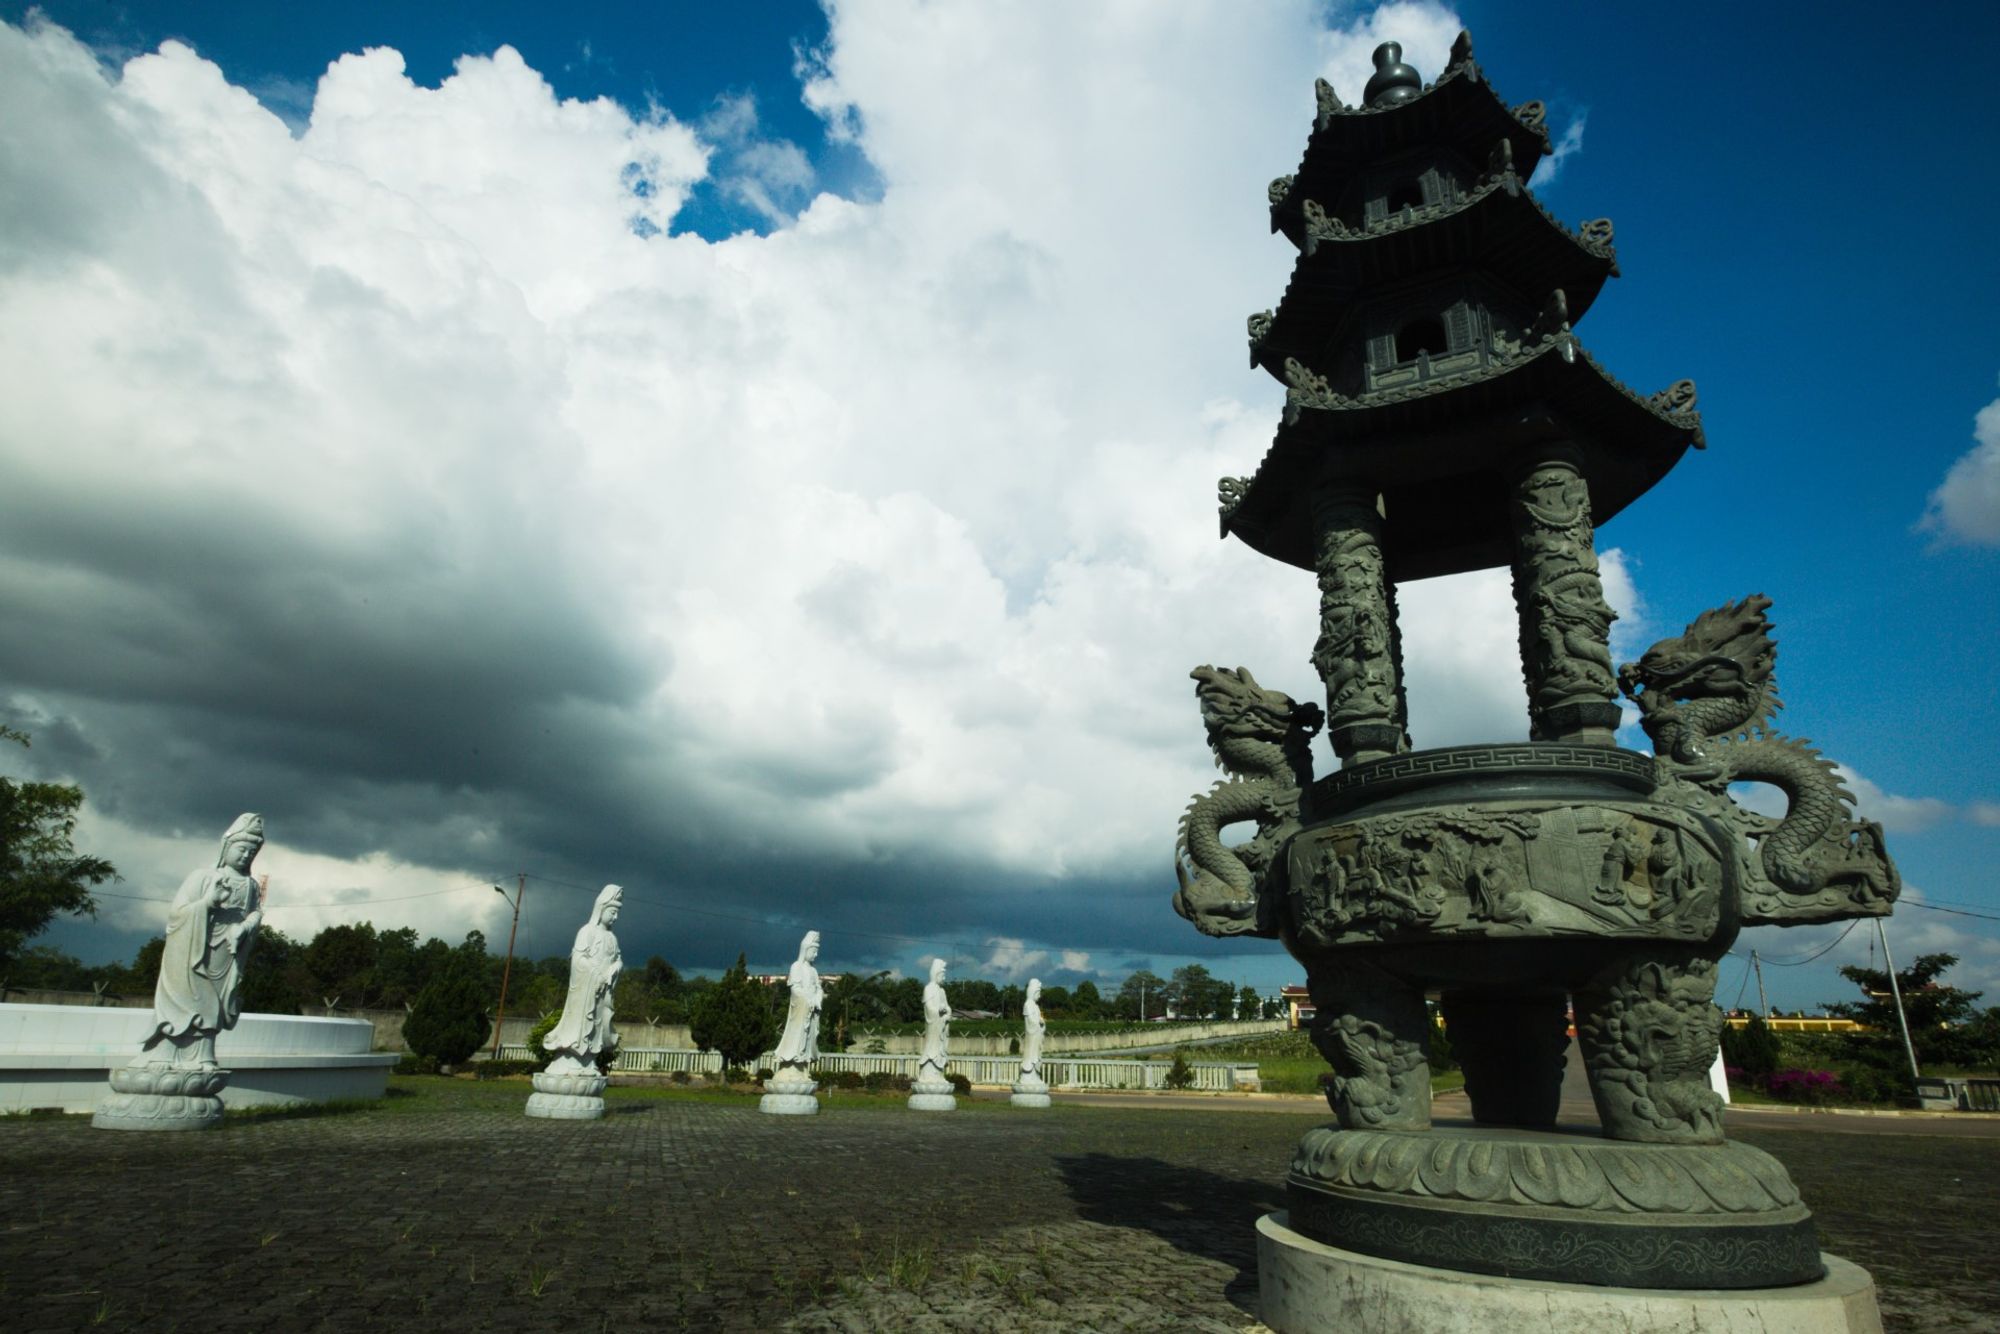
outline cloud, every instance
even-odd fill
[[[1967,818],[1974,824],[1984,827],[2000,827],[2000,803],[1984,801],[1978,801],[1970,804],[1966,809]]]
[[[719,96],[698,125],[702,138],[715,150],[714,179],[725,195],[747,205],[773,225],[789,223],[812,197],[816,175],[804,150],[789,140],[761,135],[754,95],[744,93]]]
[[[1554,183],[1570,156],[1581,153],[1588,114],[1587,109],[1582,109],[1570,120],[1554,143],[1550,154],[1539,161],[1529,180],[1529,188],[1538,189]]]
[[[1932,492],[1927,509],[1918,526],[1920,530],[1935,534],[1943,541],[1971,545],[2000,546],[2000,398],[1978,411],[1974,429],[1975,447],[1953,463],[1941,485]]]
[[[1134,956],[1222,956],[1167,911],[1174,818],[1214,777],[1186,672],[1198,662],[1246,663],[1268,684],[1313,700],[1314,579],[1215,538],[1214,479],[1244,472],[1268,447],[1282,392],[1242,366],[1242,317],[1281,293],[1295,255],[1265,220],[1265,182],[1297,164],[1320,73],[1355,98],[1383,36],[1434,77],[1459,23],[1439,5],[1391,5],[1330,31],[1305,6],[1190,10],[875,6],[838,8],[806,89],[880,174],[879,199],[833,197],[757,129],[754,104],[725,98],[701,125],[556,94],[511,48],[461,60],[438,88],[416,85],[393,50],[334,60],[297,135],[214,65],[175,43],[110,73],[58,28],[1,31],[0,216],[0,675],[9,712],[39,719],[31,764],[81,782],[137,893],[169,893],[238,810],[263,810],[295,904],[369,892],[353,911],[454,936],[497,922],[498,895],[403,896],[530,869],[524,949],[560,949],[589,901],[555,883],[627,885],[627,952],[694,965],[790,958],[801,926],[826,927],[829,968],[911,956],[860,931],[928,939],[951,958],[990,959],[1005,940],[1050,969]],[[1403,589],[1414,733],[1424,746],[1525,735],[1512,600],[1502,571]],[[773,229],[713,243],[675,229],[695,188],[736,178],[763,190]],[[1629,617],[1641,604],[1625,559],[1605,553],[1606,589]]]
[[[1859,818],[1880,822],[1887,832],[1909,834],[1923,831],[1955,817],[1959,811],[1951,803],[1931,797],[1910,797],[1889,793],[1848,766],[1836,763],[1836,772],[1855,797],[1854,811]]]

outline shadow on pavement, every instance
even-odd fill
[[[1225,1287],[1224,1296],[1239,1308],[1254,1313],[1257,1302],[1256,1243],[1255,1222],[1261,1215],[1285,1207],[1282,1181],[1236,1178],[1155,1159],[1091,1153],[1055,1159],[1081,1219],[1109,1226],[1147,1230],[1185,1252],[1236,1267],[1236,1274]]]

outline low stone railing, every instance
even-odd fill
[[[1043,1076],[1053,1089],[1164,1089],[1171,1062],[1088,1058],[1050,1058],[1042,1063]],[[612,1067],[616,1072],[722,1074],[723,1062],[719,1053],[694,1050],[623,1047]],[[916,1075],[920,1058],[912,1054],[821,1054],[814,1067],[822,1076],[836,1073]],[[1256,1091],[1261,1087],[1257,1064],[1238,1062],[1191,1062],[1192,1089],[1200,1091]],[[949,1058],[947,1072],[961,1075],[976,1086],[1007,1087],[1019,1079],[1019,1057],[966,1056]],[[501,1049],[503,1059],[532,1060],[534,1055],[526,1044],[504,1044]],[[768,1070],[776,1061],[768,1052],[756,1064]]]

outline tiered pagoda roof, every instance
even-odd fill
[[[1250,318],[1251,360],[1289,385],[1283,422],[1256,475],[1222,483],[1222,528],[1275,559],[1313,569],[1311,495],[1316,484],[1350,479],[1380,487],[1387,519],[1383,553],[1398,581],[1509,563],[1503,508],[1491,503],[1523,448],[1557,440],[1576,447],[1599,524],[1661,480],[1688,447],[1704,443],[1691,381],[1647,397],[1628,389],[1587,355],[1572,328],[1618,269],[1608,218],[1566,228],[1536,200],[1525,182],[1548,145],[1539,103],[1509,109],[1487,84],[1462,33],[1444,74],[1424,87],[1391,45],[1362,106],[1344,107],[1322,80],[1319,113],[1298,173],[1272,183],[1272,221],[1301,251],[1278,309]]]

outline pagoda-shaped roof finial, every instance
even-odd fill
[[[1399,43],[1391,41],[1378,45],[1372,56],[1377,70],[1364,88],[1364,103],[1371,108],[1397,106],[1415,99],[1422,90],[1422,78],[1415,69],[1402,61],[1402,49]]]

